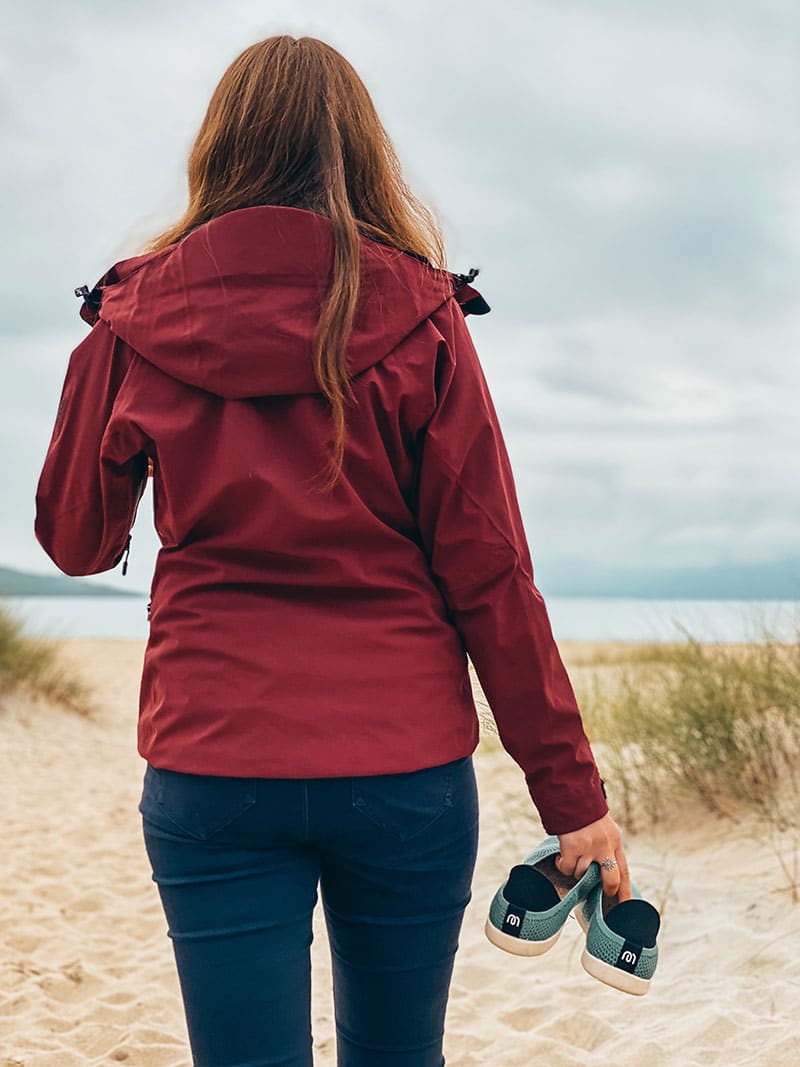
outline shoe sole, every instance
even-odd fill
[[[649,992],[650,980],[622,971],[594,956],[584,947],[581,958],[581,963],[585,971],[596,979],[607,985],[627,993],[640,996]],[[590,925],[583,915],[582,905],[577,905],[573,913],[586,934]]]
[[[588,974],[605,984],[627,993],[635,995],[643,995],[647,993],[651,980],[622,971],[610,964],[596,958],[584,947],[581,957],[581,963]]]
[[[490,942],[499,948],[516,955],[528,957],[542,955],[555,945],[561,934],[563,927],[548,939],[537,941],[516,937],[497,929],[487,916],[484,928],[486,936]]]
[[[572,913],[580,924],[584,933],[588,933],[588,922],[583,915],[583,901],[573,909]]]

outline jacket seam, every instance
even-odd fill
[[[455,292],[447,294],[440,304],[430,312],[425,321],[430,321],[439,333],[441,339],[437,344],[444,342],[451,356],[454,367],[455,369],[456,357],[454,353],[455,345],[450,343],[445,335],[433,320],[433,316],[443,308],[448,305],[452,299],[455,303],[457,308],[460,310],[460,305],[456,299]],[[440,401],[439,397],[435,396],[430,413],[423,419],[417,431],[417,434],[424,432],[438,409]]]
[[[461,492],[485,515],[496,532],[511,550],[517,564],[524,575],[533,583],[533,577],[524,565],[521,557],[517,548],[498,525],[493,517],[479,499],[475,497],[472,493],[463,483],[459,483]],[[459,473],[453,465],[441,455],[440,460],[458,479]],[[453,589],[469,588],[471,585],[480,584],[479,581],[462,586],[452,586]]]

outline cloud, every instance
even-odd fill
[[[631,0],[507,3],[488,8],[474,0],[451,6],[309,2],[300,18],[293,3],[141,3],[134,8],[90,2],[54,6],[40,1],[15,8],[6,16],[0,79],[0,151],[15,164],[0,175],[6,213],[5,256],[0,267],[0,327],[2,339],[0,446],[7,457],[1,562],[47,570],[49,564],[32,538],[33,490],[49,437],[68,355],[85,333],[73,287],[94,282],[112,262],[132,253],[183,209],[186,157],[216,80],[242,47],[275,31],[323,37],[348,56],[369,87],[413,186],[440,212],[454,269],[482,268],[478,283],[493,313],[470,324],[505,430],[538,571],[570,556],[646,566],[760,561],[794,552],[800,530],[796,482],[800,248],[800,11],[792,2],[730,3],[714,0],[645,6]],[[156,537],[142,529],[135,539],[128,579],[141,588],[148,583]]]

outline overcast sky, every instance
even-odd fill
[[[276,33],[319,36],[344,53],[362,76],[403,161],[408,181],[444,220],[451,270],[481,269],[477,284],[493,311],[468,320],[495,399],[514,468],[538,584],[573,566],[661,568],[766,563],[800,558],[799,426],[800,274],[800,8],[794,0],[509,0],[499,3],[255,2],[29,3],[4,6],[0,70],[0,125],[4,227],[1,299],[0,434],[6,476],[0,520],[0,564],[57,573],[33,537],[34,494],[70,352],[87,332],[73,288],[88,285],[183,211],[187,155],[215,84],[234,57],[250,43]],[[112,572],[101,580],[146,590],[157,549],[147,493],[134,534],[128,577]]]

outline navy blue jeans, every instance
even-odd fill
[[[195,1067],[312,1067],[310,944],[319,884],[331,953],[338,1067],[441,1067],[446,1006],[464,910],[470,900],[478,842],[478,794],[471,755],[448,763],[411,772],[351,777],[297,779],[217,777],[146,767],[140,803],[144,840],[172,942]]]

